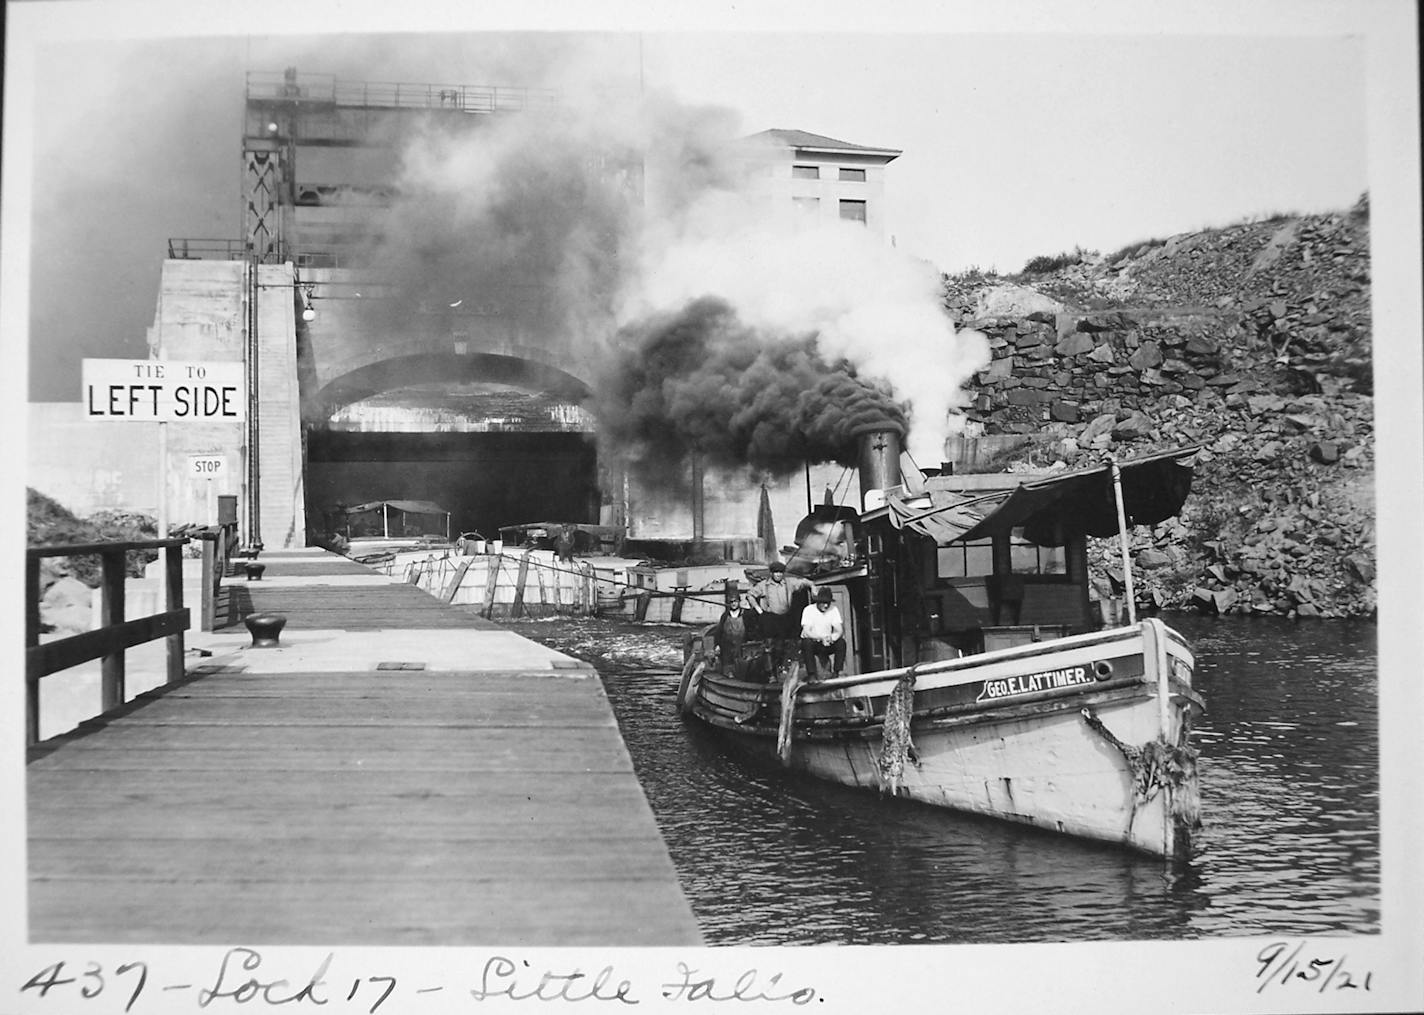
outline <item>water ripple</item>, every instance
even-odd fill
[[[1378,753],[1374,626],[1341,622],[1298,623],[1270,618],[1206,621],[1184,616],[1168,620],[1196,645],[1198,685],[1210,709],[1197,725],[1204,825],[1193,862],[1173,868],[1145,856],[828,785],[746,761],[706,730],[676,718],[674,703],[681,631],[569,622],[567,637],[547,623],[525,633],[586,657],[598,666],[638,773],[708,942],[730,944],[865,944],[1173,939],[1244,935],[1377,933],[1379,929]]]

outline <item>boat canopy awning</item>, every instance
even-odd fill
[[[378,510],[388,507],[405,513],[414,514],[445,515],[450,514],[446,509],[432,502],[413,500],[386,500],[370,502],[345,508],[345,514],[355,514]]]
[[[1041,545],[1060,545],[1069,537],[1080,533],[1101,538],[1117,534],[1118,526],[1111,465],[1029,478],[1009,489],[977,495],[934,488],[918,495],[887,494],[886,505],[889,519],[896,528],[909,528],[943,545],[956,541],[980,539],[1022,528],[1026,539]],[[1193,469],[1191,459],[1197,447],[1163,452],[1120,464],[1124,509],[1129,525],[1155,525],[1177,514],[1190,491]]]

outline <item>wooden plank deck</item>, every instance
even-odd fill
[[[455,610],[417,587],[401,583],[378,586],[344,585],[280,585],[270,580],[246,583],[239,579],[225,584],[217,600],[214,623],[217,628],[240,627],[243,618],[254,613],[273,612],[287,616],[292,626],[318,629],[371,630],[389,627],[491,629],[498,627],[469,611]],[[280,574],[276,577],[301,577]]]
[[[530,643],[529,669],[375,670],[376,660],[340,659],[342,667],[272,673],[271,655],[238,654],[33,750],[28,768],[30,939],[37,942],[113,942],[416,945],[659,945],[699,943],[699,934],[596,675],[588,670],[552,670],[547,651]],[[280,603],[298,629],[380,629],[407,638],[469,640],[470,659],[478,659],[480,638],[512,639],[510,633],[405,585],[295,588],[265,581],[244,586],[255,609]],[[338,619],[336,602],[355,592],[358,605]],[[332,575],[303,563],[301,578],[317,582]],[[329,638],[330,653],[348,652],[341,638]],[[274,559],[267,575],[286,570]]]

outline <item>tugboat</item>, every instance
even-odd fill
[[[809,578],[843,618],[844,664],[839,675],[823,672],[819,658],[808,656],[811,673],[788,642],[749,640],[728,651],[713,626],[689,643],[677,699],[680,711],[745,748],[816,777],[954,810],[981,814],[1176,860],[1188,857],[1201,820],[1192,719],[1206,707],[1192,687],[1194,655],[1185,638],[1157,618],[1136,618],[1126,535],[1129,524],[1154,525],[1177,514],[1191,489],[1193,447],[1075,471],[967,476],[929,476],[907,489],[900,470],[901,430],[885,426],[858,434],[862,509],[819,506],[797,527],[799,543],[786,568]],[[1110,602],[1091,599],[1088,567],[1089,538],[1120,539],[1126,607],[1120,624]]]

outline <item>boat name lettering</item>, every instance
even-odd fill
[[[1078,685],[1095,683],[1090,666],[1076,666],[1029,674],[986,680],[976,700],[983,701],[1056,689]]]

